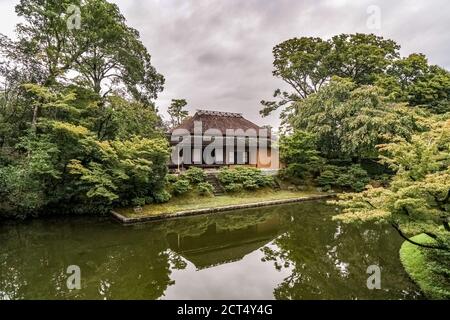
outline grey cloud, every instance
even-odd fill
[[[173,98],[184,98],[188,100],[191,111],[200,108],[242,112],[250,119],[260,124],[270,124],[277,126],[279,122],[276,114],[267,118],[260,118],[259,113],[261,99],[270,99],[276,88],[285,88],[282,81],[272,76],[272,48],[277,44],[292,37],[315,36],[328,38],[338,33],[373,32],[366,27],[368,15],[366,11],[369,5],[379,5],[382,21],[380,35],[396,40],[402,47],[402,55],[421,51],[429,57],[430,62],[450,69],[450,38],[448,13],[450,8],[450,2],[446,0],[427,1],[423,0],[363,0],[359,1],[341,0],[135,0],[113,0],[119,5],[129,24],[139,30],[142,38],[152,55],[153,64],[166,78],[165,90],[157,101],[161,111],[165,111]],[[13,4],[11,0],[0,0],[1,17],[0,24],[2,32],[12,33],[14,20]]]

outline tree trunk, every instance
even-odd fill
[[[33,116],[32,121],[31,128],[34,134],[35,132],[36,134],[37,126],[37,120],[39,108],[38,105],[35,105],[33,109]]]

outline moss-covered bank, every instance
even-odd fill
[[[426,249],[421,248],[409,242],[404,242],[400,250],[400,259],[406,271],[414,282],[419,286],[427,298],[432,299],[450,299],[450,289],[448,279],[446,280],[444,275],[435,272],[435,268],[431,266],[436,262],[431,261],[428,253],[425,252]],[[432,243],[433,239],[424,234],[420,234],[410,239],[418,243],[427,244]]]

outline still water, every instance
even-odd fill
[[[336,208],[321,202],[309,202],[299,204],[239,211],[225,214],[193,217],[126,227],[108,219],[82,218],[38,220],[17,224],[0,224],[0,299],[418,299],[422,298],[418,290],[405,273],[399,260],[398,251],[403,240],[388,227],[369,224],[359,226],[347,225],[331,220]],[[381,269],[381,290],[368,290],[366,283],[369,276],[366,272],[369,265],[378,265]],[[81,289],[70,291],[67,287],[67,268],[72,265],[79,266],[81,271]]]

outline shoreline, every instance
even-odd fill
[[[110,212],[113,218],[125,225],[130,225],[155,221],[161,221],[185,217],[202,215],[223,213],[237,210],[280,205],[285,204],[328,199],[333,198],[337,195],[335,194],[329,194],[325,195],[319,195],[287,199],[264,201],[252,203],[231,205],[226,206],[216,207],[197,209],[154,215],[130,217],[127,217],[113,210]]]

